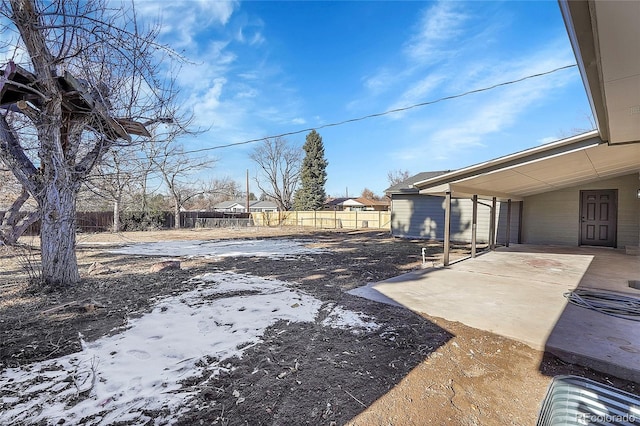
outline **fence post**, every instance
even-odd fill
[[[358,224],[358,210],[355,210],[355,224],[354,229],[359,229]]]

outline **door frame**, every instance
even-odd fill
[[[584,193],[597,191],[598,192],[610,192],[613,194],[613,198],[612,202],[613,208],[612,216],[614,219],[613,234],[612,245],[593,246],[596,247],[606,247],[617,248],[617,236],[618,214],[618,189],[607,189],[599,188],[597,189],[585,189],[579,191],[579,214],[578,218],[579,224],[579,237],[578,246],[592,246],[588,244],[583,244],[583,228],[582,223],[584,200],[583,202]]]

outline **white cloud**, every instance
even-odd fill
[[[569,71],[560,72],[492,89],[486,92],[472,94],[439,104],[437,108],[430,106],[424,107],[430,109],[428,113],[415,109],[408,126],[413,136],[411,147],[399,149],[392,154],[395,159],[409,160],[414,159],[416,150],[432,153],[432,158],[442,161],[448,159],[465,149],[481,147],[486,145],[486,140],[508,128],[521,118],[540,102],[554,96],[558,90],[576,78],[576,73]],[[453,85],[460,92],[483,88],[548,71],[572,63],[570,52],[565,52],[552,43],[547,49],[509,61],[499,61],[471,64],[468,70],[461,70],[459,79],[452,79]]]
[[[236,32],[235,39],[242,43],[248,44],[252,46],[257,46],[263,44],[266,40],[263,35],[259,31],[255,31],[254,33],[249,36],[246,36],[245,33],[248,29],[247,27],[240,27]]]
[[[162,40],[178,50],[183,47],[191,63],[184,64],[177,77],[177,83],[185,97],[184,106],[193,112],[194,125],[208,131],[190,142],[197,145],[212,146],[242,141],[265,135],[266,122],[286,124],[300,123],[299,110],[296,106],[297,94],[286,87],[286,79],[282,79],[282,71],[263,60],[262,54],[268,46],[262,31],[265,24],[260,18],[241,13],[232,16],[238,2],[231,2],[223,7],[214,3],[226,3],[205,1],[192,3],[179,1],[176,5],[162,2],[162,7],[149,7],[146,14],[161,13],[167,27],[160,36]],[[273,77],[278,77],[278,83],[273,82]]]
[[[200,103],[199,108],[206,109],[215,109],[219,107],[222,90],[227,81],[225,78],[220,77],[213,80],[212,84],[204,95],[201,99],[203,102]]]
[[[461,4],[454,2],[443,1],[437,3],[432,7],[424,11],[420,20],[416,34],[409,40],[405,46],[404,50],[407,56],[420,63],[438,61],[450,48],[452,39],[459,36],[463,30],[463,25],[468,19],[464,13],[458,10]]]
[[[376,75],[370,76],[366,76],[362,79],[365,87],[366,88],[375,94],[380,92],[384,90],[388,87],[390,81],[393,81],[394,77],[393,73],[386,69],[378,71]]]
[[[252,80],[254,81],[259,79],[260,77],[259,73],[255,70],[251,70],[253,71],[242,72],[236,75],[239,77],[245,80]]]
[[[244,90],[240,91],[238,91],[235,96],[236,99],[249,98],[256,98],[260,92],[257,88],[248,87]]]
[[[173,48],[178,49],[192,47],[196,36],[212,26],[225,26],[239,3],[235,1],[180,0],[159,2],[155,0],[136,0],[136,9],[142,17],[150,20],[161,19],[161,36],[170,41]]]
[[[264,36],[260,33],[255,33],[248,44],[253,45],[251,46],[259,45],[265,42],[265,40]]]
[[[445,82],[448,80],[447,76],[437,73],[433,73],[422,79],[417,81],[405,90],[400,96],[387,110],[391,110],[406,107],[423,102]],[[391,119],[399,119],[404,117],[405,113],[395,113],[389,116]]]
[[[439,71],[435,73],[433,68],[436,63],[446,68],[447,64],[460,57],[460,52],[466,48],[462,38],[465,34],[464,25],[469,19],[457,2],[443,1],[423,10],[412,34],[404,44],[399,57],[390,58],[388,63],[383,63],[375,72],[362,78],[363,86],[366,90],[365,98],[352,101],[347,105],[350,109],[371,105],[373,99],[385,94],[400,93],[395,100],[390,101],[387,110],[407,106],[421,101],[448,78],[446,74]],[[389,117],[398,118],[402,116],[395,114]]]

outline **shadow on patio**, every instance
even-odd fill
[[[412,310],[491,332],[523,342],[535,349],[552,353],[564,360],[587,366],[624,379],[640,382],[640,335],[637,322],[614,317],[567,303],[564,293],[576,289],[602,289],[640,296],[640,290],[629,287],[629,280],[640,279],[640,263],[638,257],[627,255],[622,251],[598,248],[524,245],[513,245],[443,268],[417,271],[351,291],[355,294],[381,301],[387,298]]]

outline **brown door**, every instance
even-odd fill
[[[617,209],[617,190],[588,190],[586,191],[581,191],[581,228],[580,245],[616,247]]]

